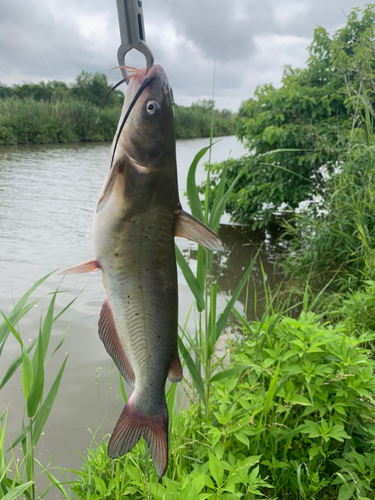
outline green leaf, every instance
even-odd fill
[[[42,333],[40,330],[39,334],[36,352],[35,351],[37,361],[34,379],[30,392],[27,399],[27,413],[29,418],[34,417],[43,394],[44,382],[44,358],[42,338]]]
[[[266,399],[264,405],[264,413],[267,414],[272,404],[276,389],[276,387],[278,376],[280,365],[280,361],[277,366],[274,374],[270,383],[269,387],[267,391]]]
[[[0,425],[0,466],[1,464],[1,458],[3,454],[3,450],[5,438],[6,426],[7,424],[8,408],[6,408],[3,420],[4,418],[2,428]]]
[[[125,390],[125,389],[122,376],[120,372],[119,374],[120,388],[124,404],[126,404],[128,400]]]
[[[9,321],[13,325],[19,321],[41,298],[35,299],[32,303],[25,307],[24,307],[27,301],[31,295],[48,277],[52,275],[55,271],[53,271],[42,278],[35,283],[23,296],[14,307],[10,314],[7,316]],[[5,340],[9,332],[8,325],[4,321],[0,326],[0,345]]]
[[[248,447],[249,447],[250,441],[249,443],[249,438],[244,433],[240,432],[234,434],[237,439]]]
[[[35,481],[29,481],[25,483],[16,487],[10,491],[4,496],[3,495],[2,500],[14,500],[20,497],[34,482]]]
[[[219,215],[218,211],[219,209],[220,202],[221,202],[225,194],[226,176],[227,171],[227,167],[225,164],[220,177],[220,180],[216,193],[214,201],[212,206],[210,218],[210,223],[217,220],[217,216],[214,215]],[[215,231],[219,230],[218,229],[219,224],[215,229],[214,226],[210,228],[214,230]],[[220,220],[223,213],[221,213],[219,218],[219,222],[220,224]],[[224,209],[225,211],[225,207],[224,205]]]
[[[206,398],[205,394],[203,381],[200,373],[197,367],[183,343],[180,337],[178,335],[178,346],[181,353],[189,370],[191,377],[204,405],[206,404]]]
[[[255,467],[250,474],[249,479],[249,484],[250,488],[253,486],[256,481],[258,477],[259,471],[259,465]]]
[[[297,394],[291,396],[290,401],[293,404],[298,404],[306,406],[312,406],[310,401],[305,397]]]
[[[54,485],[64,496],[65,500],[71,500],[71,498],[63,486],[63,485],[60,480],[57,479],[50,471],[46,469],[40,461],[34,457],[35,462],[37,463],[43,473],[47,476],[50,481],[50,486]],[[45,492],[44,492],[43,496],[47,493]],[[50,489],[48,488],[47,492]]]
[[[59,350],[61,346],[62,346],[67,334],[69,327],[69,325],[61,337],[59,342],[55,349],[54,350],[52,354],[52,356]]]
[[[339,491],[338,498],[338,500],[349,500],[353,498],[353,494],[355,493],[355,484],[353,483],[347,483],[342,485]]]
[[[43,362],[44,362],[47,354],[51,333],[53,322],[53,317],[56,298],[57,292],[54,292],[52,299],[50,302],[46,317],[45,318],[41,332],[41,340],[43,344]]]
[[[224,474],[223,467],[221,463],[217,457],[211,453],[209,455],[209,467],[211,474],[214,479],[216,483],[218,488],[221,488],[223,481]]]
[[[22,354],[15,358],[9,366],[7,372],[6,372],[0,385],[0,391],[10,379],[22,362],[23,360],[23,354]],[[35,339],[28,347],[26,350],[28,354],[35,345],[38,339]]]
[[[202,222],[204,223],[204,218],[200,199],[195,179],[195,175],[197,166],[200,160],[206,153],[210,148],[212,146],[208,146],[203,148],[196,154],[194,159],[190,166],[188,173],[187,180],[187,194],[193,217],[194,216]]]
[[[238,374],[238,373],[248,369],[250,367],[247,365],[239,365],[241,366],[234,367],[230,369],[226,370],[224,370],[216,374],[212,377],[211,376],[210,382],[213,382],[221,380],[232,376]]]
[[[77,296],[62,309],[53,319],[53,323],[55,323],[60,316],[74,303],[80,295],[82,293],[80,292]]]
[[[32,445],[36,446],[50,413],[57,394],[65,367],[67,361],[68,355],[67,355],[63,363],[55,380],[52,385],[50,390],[48,394],[44,400],[38,413],[35,420],[34,430],[32,436]]]
[[[32,363],[26,349],[23,348],[22,363],[22,384],[25,400],[27,401],[28,396],[33,382],[33,368]]]
[[[341,424],[335,424],[329,431],[328,435],[334,439],[343,442],[345,438],[346,439],[350,439],[352,437],[348,435],[344,429],[344,426]]]
[[[20,338],[19,334],[7,317],[6,317],[2,311],[0,311],[0,312],[3,317],[5,323],[9,330],[13,335],[21,346],[22,347],[23,347],[23,343],[21,338]]]
[[[205,302],[202,290],[197,280],[194,275],[180,250],[177,245],[175,245],[176,257],[177,262],[184,276],[187,283],[197,302],[197,306],[199,311],[205,310]]]
[[[17,437],[12,443],[6,452],[7,454],[10,450],[14,450],[14,449],[25,437],[29,431],[30,430],[30,426],[26,426]]]
[[[224,195],[218,203],[216,207],[214,213],[212,210],[209,221],[209,226],[212,230],[217,231],[220,223],[220,221],[230,197],[233,190],[238,181],[242,176],[248,169],[247,164],[239,173],[233,181]]]

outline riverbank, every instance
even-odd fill
[[[72,98],[64,99],[53,99],[49,101],[39,100],[29,97],[21,99],[16,96],[0,100],[0,145],[33,144],[65,143],[74,142],[93,142],[112,141],[116,130],[121,111],[121,106],[104,107],[97,122],[99,107],[91,102]],[[211,128],[211,109],[204,104],[197,103],[187,107],[174,105],[176,138],[194,138],[209,137]],[[214,110],[215,121],[214,136],[234,135],[235,129],[231,112]]]

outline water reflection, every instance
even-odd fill
[[[213,277],[219,277],[219,286],[220,292],[224,297],[229,298],[233,295],[245,272],[250,263],[260,248],[259,255],[252,272],[250,281],[251,285],[243,289],[238,300],[241,305],[240,309],[244,308],[247,296],[246,308],[249,319],[255,319],[254,302],[256,294],[258,305],[262,305],[264,294],[264,280],[271,289],[275,289],[282,279],[280,264],[281,255],[283,251],[282,231],[279,225],[273,224],[268,228],[254,231],[247,227],[237,226],[223,223],[218,231],[223,243],[224,251],[215,253],[213,259],[211,273]],[[190,265],[194,268],[194,263],[197,259],[197,249],[186,249],[183,254],[190,261]],[[262,307],[257,307],[258,316],[262,311]]]

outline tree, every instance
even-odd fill
[[[324,189],[324,172],[331,172],[335,166],[345,159],[345,147],[355,127],[361,127],[361,120],[353,121],[353,116],[358,116],[358,111],[363,105],[360,95],[367,88],[370,102],[375,98],[375,64],[373,48],[373,33],[374,15],[372,5],[362,11],[354,8],[349,16],[345,27],[338,30],[331,39],[326,30],[320,26],[315,30],[313,40],[308,49],[310,54],[305,69],[293,69],[289,66],[284,69],[281,88],[275,88],[271,83],[257,87],[253,97],[242,104],[236,119],[237,137],[245,143],[250,152],[246,157],[214,165],[212,187],[215,191],[223,167],[227,168],[227,183],[231,183],[242,168],[245,172],[233,191],[228,210],[234,220],[246,224],[256,220],[255,225],[267,225],[274,213],[286,206],[295,209],[299,203]]]
[[[79,100],[87,101],[97,106],[101,104],[102,100],[111,87],[108,83],[106,75],[102,73],[94,73],[83,71],[77,77],[75,83],[71,86],[72,95]],[[122,91],[113,91],[106,101],[106,107],[121,106],[124,98]]]

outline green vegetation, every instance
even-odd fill
[[[347,159],[340,166],[339,170],[326,183],[326,189],[319,202],[306,208],[289,222],[284,223],[287,233],[292,237],[288,256],[284,268],[291,276],[294,283],[297,287],[308,280],[313,293],[317,294],[323,289],[330,293],[332,299],[339,300],[341,295],[360,288],[375,279],[375,204],[374,200],[375,186],[375,138],[372,121],[368,111],[364,129],[358,129],[350,144],[350,149],[347,154]],[[323,307],[327,310],[326,302]]]
[[[0,384],[0,390],[8,383],[18,368],[22,365],[22,390],[25,400],[24,412],[20,419],[20,433],[7,450],[6,447],[6,429],[9,405],[5,408],[0,417],[0,498],[11,500],[19,498],[22,493],[27,500],[34,500],[39,497],[35,487],[35,472],[36,464],[47,476],[51,484],[41,497],[43,497],[54,484],[67,499],[67,494],[64,487],[38,460],[35,456],[35,448],[42,434],[57,395],[67,360],[66,356],[47,394],[44,393],[45,383],[45,366],[63,344],[67,331],[65,331],[53,352],[47,357],[53,324],[70,306],[74,301],[70,302],[59,314],[54,313],[57,290],[52,295],[45,318],[40,323],[39,333],[27,348],[19,332],[18,323],[38,302],[40,298],[29,301],[32,294],[51,274],[41,279],[30,288],[18,302],[7,317],[0,310],[3,320],[0,326],[0,355],[2,354],[8,337],[11,333],[20,345],[20,355],[11,362]],[[22,459],[16,458],[16,447],[21,443]]]
[[[375,382],[374,378],[375,304],[375,142],[373,105],[375,57],[373,52],[372,11],[369,6],[360,18],[358,9],[353,11],[346,26],[330,40],[322,27],[316,31],[307,70],[287,70],[283,88],[259,93],[264,117],[255,114],[259,102],[249,101],[249,110],[238,118],[255,153],[247,158],[217,166],[208,165],[203,202],[200,198],[194,177],[198,163],[213,144],[205,148],[197,154],[189,170],[187,188],[192,214],[216,231],[228,202],[239,220],[248,213],[248,191],[253,189],[252,217],[264,225],[283,199],[290,209],[313,194],[319,195],[284,224],[290,242],[284,268],[289,278],[287,291],[269,291],[265,277],[265,303],[263,315],[252,319],[234,308],[241,289],[251,285],[251,273],[258,256],[248,263],[241,280],[220,315],[217,310],[219,287],[211,275],[212,252],[199,247],[195,274],[177,248],[176,258],[194,298],[190,313],[194,315],[194,331],[182,325],[179,346],[185,373],[182,396],[175,383],[168,386],[167,399],[170,418],[170,461],[166,475],[159,481],[144,441],[124,457],[111,461],[106,454],[107,440],[92,443],[69,493],[46,469],[42,469],[67,499],[97,500],[101,499],[212,500],[297,498],[307,500],[369,500],[375,498]],[[36,344],[25,348],[14,325],[35,303],[27,304],[29,291],[0,327],[0,354],[10,331],[20,343],[21,355],[11,364],[0,389],[22,363],[22,380],[29,422],[22,423],[23,462],[16,464],[12,448],[10,460],[3,451],[7,412],[0,415],[0,497],[10,500],[23,493],[28,500],[35,497],[33,444],[48,415],[50,393],[43,399],[40,390],[41,371],[53,319],[54,295]],[[268,95],[281,107],[285,96],[285,116],[277,125],[271,123],[281,109],[272,108]],[[255,134],[257,118],[267,124]],[[53,387],[56,396],[61,368]],[[125,391],[120,377],[122,399],[126,402]],[[28,353],[35,347],[32,360]],[[254,310],[259,311],[256,296]]]
[[[153,469],[146,446],[141,442],[128,456],[111,461],[106,454],[106,442],[91,447],[77,483],[71,487],[77,498],[96,500],[102,499],[139,498],[163,500],[181,499],[273,499],[286,497],[326,500],[336,498],[372,498],[375,491],[375,459],[371,448],[375,435],[373,397],[375,386],[373,375],[375,365],[367,350],[359,345],[369,338],[355,338],[342,326],[333,327],[322,324],[317,316],[307,310],[297,319],[282,317],[272,309],[259,322],[243,323],[244,343],[232,342],[231,362],[226,372],[218,372],[210,383],[209,419],[201,415],[196,386],[190,393],[190,406],[173,417],[173,432],[170,444],[170,463],[165,477],[159,481]]]
[[[177,139],[190,138],[209,137],[211,133],[212,113],[214,118],[214,126],[213,135],[216,136],[234,135],[235,131],[235,125],[231,111],[227,110],[220,110],[214,109],[214,101],[210,100],[205,100],[194,103],[189,107],[186,107],[175,104],[174,107],[176,134]]]
[[[94,74],[83,71],[70,86],[63,82],[55,81],[8,86],[0,84],[0,145],[20,144],[63,143],[81,141],[112,141],[120,115],[124,96],[120,91],[116,90],[109,96],[101,113],[100,120],[96,123],[100,103],[111,87],[108,83],[105,74]],[[176,138],[208,137],[210,132],[213,101],[200,101],[188,107],[175,105],[176,125]],[[234,134],[235,128],[231,112],[227,110],[213,110],[215,121],[215,135],[227,135]]]
[[[234,189],[227,209],[234,220],[242,224],[267,225],[275,212],[295,209],[300,202],[326,191],[325,174],[331,174],[336,166],[347,160],[351,142],[358,129],[362,128],[362,119],[364,106],[362,96],[367,94],[371,115],[374,108],[374,94],[375,58],[373,50],[373,32],[374,14],[372,5],[363,10],[354,9],[348,17],[346,26],[336,32],[331,39],[323,27],[316,28],[309,50],[310,54],[305,69],[285,68],[281,88],[269,84],[258,87],[253,98],[243,103],[237,116],[237,137],[244,141],[250,152],[247,156],[226,162],[228,186],[244,167],[246,172]],[[220,174],[224,164],[218,164],[213,168],[217,175],[212,178],[212,187],[218,186]]]

